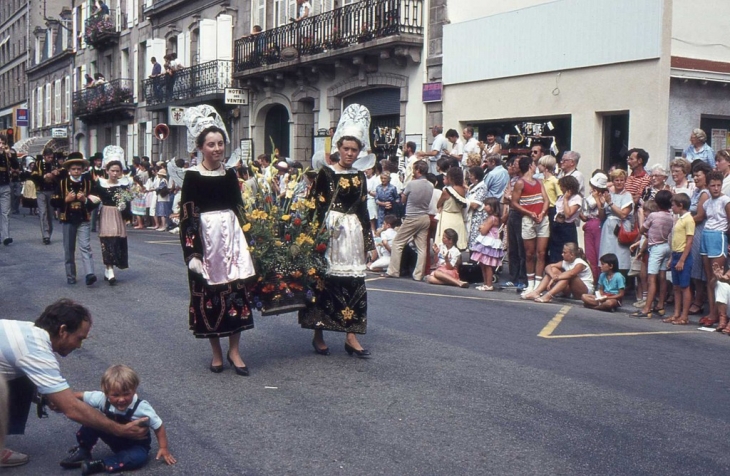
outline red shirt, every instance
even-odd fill
[[[640,197],[643,191],[650,185],[651,181],[651,176],[644,170],[639,174],[633,174],[628,176],[626,182],[625,188],[633,197],[638,196]]]

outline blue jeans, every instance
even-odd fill
[[[100,438],[113,450],[114,455],[102,458],[107,472],[116,472],[124,470],[132,470],[140,468],[146,464],[150,447],[150,440],[130,440],[118,437],[84,426],[82,426],[77,433],[77,440],[80,446],[91,451]]]

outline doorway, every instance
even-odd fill
[[[290,157],[290,131],[289,114],[287,110],[283,105],[278,104],[273,106],[267,111],[266,115],[264,131],[264,153],[269,154],[273,153],[272,141],[279,153],[282,157]]]
[[[627,162],[626,157],[628,152],[629,136],[629,127],[630,117],[628,112],[624,113],[608,114],[603,115],[603,135],[602,140],[603,144],[602,161],[602,169],[606,171],[610,170],[614,166],[627,170]]]

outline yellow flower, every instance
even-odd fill
[[[308,275],[312,276],[316,274],[316,269],[312,267],[308,271]]]
[[[277,240],[275,242],[276,247],[277,246],[281,246],[284,244],[281,241]]]
[[[282,215],[281,218],[282,221],[289,221],[291,217],[289,214],[285,214],[287,215]]]
[[[362,184],[361,183],[358,177],[354,177],[356,178],[353,178],[352,182],[354,185],[354,186],[358,187]]]
[[[355,311],[349,308],[349,306],[342,310],[342,315],[345,320],[351,320],[355,312]]]
[[[248,232],[251,228],[251,223],[246,223],[242,228],[244,232]]]
[[[345,189],[349,188],[350,184],[350,181],[347,179],[343,177],[339,179],[339,186],[344,189]]]
[[[324,196],[325,195],[319,195],[319,201],[324,203],[326,200]],[[311,208],[315,208],[313,207],[308,207]]]
[[[301,234],[296,238],[295,243],[300,246],[301,246],[306,243],[309,244],[314,244],[314,242],[312,238],[307,235],[303,234]]]

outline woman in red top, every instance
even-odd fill
[[[522,214],[522,221],[521,234],[525,248],[526,266],[528,285],[522,295],[526,295],[539,285],[544,271],[546,254],[550,232],[547,214],[549,202],[547,194],[541,182],[533,178],[536,166],[530,157],[523,156],[518,159],[519,169],[522,176],[515,184],[510,205]]]

